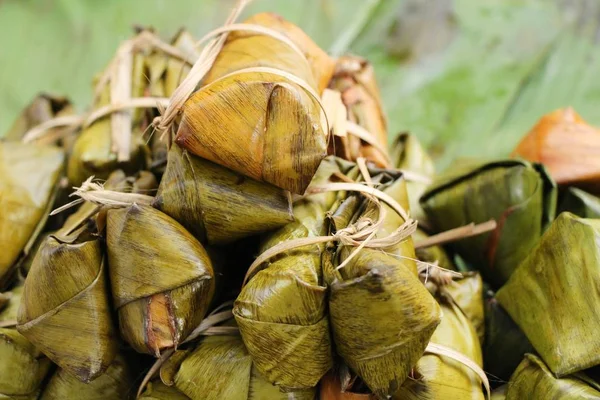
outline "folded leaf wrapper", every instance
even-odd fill
[[[192,351],[178,357],[176,353],[163,368],[161,372],[161,377],[168,384],[171,379],[176,387],[193,400],[219,400],[223,399],[234,400],[286,400],[290,399],[301,400],[311,400],[315,398],[315,389],[286,393],[280,392],[277,387],[272,385],[265,380],[253,365],[252,359],[239,336],[211,336],[206,338]],[[174,377],[171,372],[165,373],[165,369],[173,371]]]
[[[554,374],[560,377],[600,364],[600,337],[598,333],[598,321],[600,317],[600,256],[600,220],[578,218],[569,213],[562,213],[551,225],[536,247],[515,272],[507,284],[499,290],[496,297],[500,303],[524,332],[538,353]]]
[[[480,343],[483,343],[485,332],[483,284],[480,274],[471,272],[463,274],[463,278],[453,281],[448,285],[444,287],[445,291],[451,296],[458,306],[471,322],[477,333]]]
[[[43,380],[51,367],[51,362],[24,337],[13,328],[0,328],[0,398],[29,398],[37,398],[37,393]],[[22,291],[22,287],[16,287],[12,289],[9,302],[0,313],[0,322],[16,319]]]
[[[561,197],[558,208],[558,212],[568,211],[582,218],[600,218],[600,198],[586,192],[580,189],[572,187],[568,187]]]
[[[600,160],[597,156],[600,149],[600,130],[588,124],[571,108],[567,108],[554,111],[542,117],[539,121],[517,146],[512,155],[545,165],[553,179],[560,185],[573,185],[585,188],[595,193],[600,193]]]
[[[416,367],[421,376],[419,379],[407,381],[393,399],[402,400],[432,400],[436,399],[485,400],[480,379],[471,369],[455,360],[443,356],[427,354],[423,356],[418,362]],[[443,316],[440,324],[431,337],[431,342],[446,346],[464,355],[481,367],[483,363],[480,343],[477,336],[476,330],[460,307],[454,303],[440,299]]]
[[[0,142],[0,210],[0,250],[0,288],[2,287],[9,271],[25,248],[29,243],[33,244],[37,231],[45,221],[53,194],[63,166],[64,155],[62,151],[56,147],[6,142]]]
[[[495,218],[498,228],[488,233],[467,238],[453,243],[451,247],[467,261],[480,270],[484,279],[497,288],[506,282],[519,263],[526,257],[537,242],[544,229],[554,217],[556,206],[556,186],[547,176],[542,168],[524,161],[506,160],[485,163],[474,167],[467,164],[455,168],[438,177],[422,197],[420,201],[430,223],[438,232],[447,230],[471,223],[481,223]]]
[[[506,400],[520,400],[524,399],[537,400],[555,399],[558,400],[591,400],[600,398],[600,384],[591,381],[581,374],[573,375],[562,378],[556,378],[540,358],[532,354],[527,354],[509,381],[506,396]]]
[[[206,238],[210,243],[221,244],[274,229],[293,221],[291,198],[288,193],[274,186],[248,178],[211,162],[192,155],[173,144],[169,152],[167,168],[162,178],[155,202],[155,206],[178,221],[203,242]]]
[[[267,35],[244,31],[230,33],[225,44],[208,74],[204,78],[199,89],[186,101],[176,139],[177,143],[192,153],[257,180],[266,182],[295,193],[303,193],[310,182],[327,150],[328,134],[322,111],[317,101],[303,88],[288,78],[266,72],[235,73],[247,68],[260,67],[273,68],[294,75],[303,80],[319,95],[333,73],[333,61],[297,27],[273,14],[258,14],[245,22],[270,28],[288,37],[300,50],[304,56],[286,43]]]
[[[117,334],[114,328],[109,303],[108,284],[102,247],[98,239],[91,239],[75,234],[69,237],[49,236],[36,255],[25,283],[22,301],[19,309],[17,330],[60,367],[84,382],[90,382],[103,373],[115,357],[117,346]]]
[[[180,392],[177,388],[166,385],[160,381],[155,381],[148,383],[147,387],[143,394],[138,398],[141,400],[189,400],[189,397]]]
[[[50,378],[39,400],[58,400],[75,399],[98,400],[122,400],[130,398],[134,382],[134,378],[125,359],[122,355],[118,355],[113,361],[104,374],[100,376],[92,382],[86,384],[81,382],[64,370],[60,369]]]
[[[109,269],[114,305],[118,311],[120,331],[123,338],[138,352],[159,355],[162,349],[177,346],[202,320],[213,298],[215,288],[214,271],[208,255],[202,245],[178,223],[167,215],[151,207],[134,204],[126,208],[108,210],[107,220],[107,240]]]
[[[337,59],[334,74],[329,87],[340,92],[342,101],[346,108],[348,119],[362,127],[372,135],[374,140],[380,145],[382,149],[387,149],[387,126],[379,91],[372,65],[366,60],[360,57],[347,55]],[[389,154],[384,154],[374,146],[363,141],[359,137],[348,134],[344,136],[335,136],[335,150],[337,155],[344,159],[354,161],[359,157],[363,157],[380,167],[389,167]]]
[[[440,267],[449,270],[457,271],[457,268],[450,256],[442,246],[438,245],[434,246],[426,247],[415,249],[415,253],[418,259],[421,261],[433,264],[436,263]],[[416,242],[427,239],[429,236],[422,229],[417,229],[412,236],[413,240]]]
[[[333,364],[328,320],[326,312],[327,289],[324,285],[321,266],[321,255],[324,245],[314,245],[295,249],[282,254],[270,260],[248,280],[235,302],[234,313],[244,341],[258,369],[267,380],[287,390],[314,387]],[[325,221],[327,213],[336,199],[335,192],[308,196],[294,205],[295,220],[268,236],[261,245],[261,252],[280,243],[293,239],[322,236],[327,233]],[[321,165],[313,181],[314,185],[328,182],[333,173],[348,168],[336,158],[327,158]]]

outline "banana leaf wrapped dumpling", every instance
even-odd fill
[[[461,165],[438,177],[421,198],[420,202],[427,216],[428,220],[436,231],[444,231],[471,223],[482,223],[492,219],[496,220],[497,228],[491,232],[458,241],[449,246],[468,262],[480,269],[484,280],[496,288],[505,283],[515,269],[534,247],[545,228],[554,217],[556,205],[556,187],[541,167],[517,160],[502,160],[474,166],[467,164]]]
[[[117,346],[117,333],[113,326],[112,315],[109,304],[108,279],[105,269],[106,262],[99,239],[90,235],[84,227],[67,236],[51,235],[47,239],[34,258],[29,274],[25,282],[22,300],[18,314],[18,331],[62,368],[84,382],[90,382],[103,373],[115,357]]]
[[[51,368],[51,361],[47,358],[14,328],[5,327],[0,329],[0,398],[20,399],[37,398],[37,394],[45,377]],[[15,320],[16,318],[22,292],[22,285],[12,289],[10,298],[8,303],[0,313],[0,322]]]
[[[507,283],[496,294],[498,301],[523,331],[548,368],[559,378],[600,364],[600,339],[597,322],[600,318],[600,245],[597,239],[600,232],[600,220],[579,218],[569,213],[562,213],[551,225],[533,251],[522,263]]]
[[[320,163],[327,153],[328,134],[323,113],[318,102],[309,91],[318,97],[327,84],[333,72],[333,61],[305,34],[297,27],[272,13],[257,14],[244,22],[273,29],[287,37],[296,47],[267,35],[242,30],[230,33],[211,69],[204,78],[199,89],[186,101],[175,142],[194,154],[259,181],[263,181],[295,193],[304,193]],[[308,88],[303,87],[286,77],[263,71],[242,72],[253,67],[273,68],[295,76],[306,82]]]
[[[211,162],[192,155],[174,144],[169,151],[167,167],[162,179],[154,204],[157,208],[178,221],[199,239],[218,244],[231,242],[237,239],[275,229],[293,220],[290,196],[283,190],[263,182],[259,182],[241,175]]]
[[[527,354],[510,379],[507,390],[505,400],[519,400],[523,399],[538,400],[554,399],[561,400],[575,399],[580,400],[600,399],[600,384],[593,381],[583,373],[580,373],[560,378],[555,377],[541,359],[532,354]]]
[[[49,380],[39,400],[56,400],[75,399],[98,400],[121,400],[130,398],[133,386],[134,378],[127,362],[123,355],[117,355],[106,371],[96,379],[89,383],[83,383],[63,369],[59,369]]]
[[[165,214],[149,206],[133,204],[125,208],[113,209],[107,211],[107,241],[109,270],[114,304],[118,313],[121,336],[138,352],[159,355],[162,349],[177,346],[202,320],[213,298],[215,287],[213,266],[205,248],[177,222]]]
[[[267,380],[284,388],[307,388],[315,386],[319,380],[331,367],[333,362],[327,315],[326,290],[323,281],[321,262],[322,244],[295,249],[270,260],[264,264],[264,268],[251,276],[236,300],[233,311],[245,344],[257,367]],[[295,220],[269,235],[262,244],[260,251],[264,251],[273,246],[288,240],[326,235],[326,214],[337,198],[334,192],[308,196],[294,205]],[[336,158],[327,158],[322,163],[313,181],[315,185],[328,182],[333,173],[348,168]]]
[[[209,336],[202,340],[195,349],[184,354],[177,353],[162,367],[161,378],[167,385],[172,384],[193,400],[219,400],[223,399],[234,400],[285,400],[289,399],[304,400],[312,400],[316,397],[314,389],[284,393],[264,379],[253,364],[252,359],[239,336]]]
[[[139,398],[141,400],[189,400],[189,397],[180,392],[176,387],[166,385],[159,380],[155,381],[149,382],[146,389]]]
[[[445,290],[471,322],[477,333],[480,343],[483,343],[485,332],[485,328],[483,284],[480,274],[473,272],[468,273],[464,273],[461,279],[454,280],[443,289]]]
[[[561,196],[558,208],[558,212],[568,211],[583,218],[600,218],[600,198],[597,197],[582,190],[574,187],[568,187]]]
[[[4,285],[12,268],[20,255],[29,243],[33,243],[38,230],[44,223],[63,165],[64,156],[62,150],[56,147],[6,142],[0,142],[0,206],[3,211],[0,215],[0,268],[0,289]]]

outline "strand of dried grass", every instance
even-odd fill
[[[489,382],[485,373],[476,363],[466,356],[446,346],[441,345],[430,342],[426,348],[425,353],[433,354],[435,355],[447,357],[464,365],[470,369],[477,374],[480,379],[486,390],[486,396],[489,400],[491,397],[491,391],[490,387]]]
[[[483,223],[477,224],[472,223],[456,228],[439,233],[422,240],[415,243],[415,249],[424,248],[447,243],[473,236],[492,231],[498,226],[495,220],[490,220]]]
[[[4,321],[0,321],[0,328],[9,328],[14,327],[17,325],[17,321],[15,320],[8,320]]]

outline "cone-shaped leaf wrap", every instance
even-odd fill
[[[562,213],[552,224],[536,247],[515,272],[507,284],[497,292],[497,299],[523,331],[546,364],[554,374],[560,377],[600,364],[600,335],[598,335],[598,321],[600,317],[600,243],[600,219],[581,219],[569,213]]]
[[[118,311],[121,335],[136,351],[158,355],[162,349],[175,346],[184,339],[202,320],[213,297],[215,288],[213,268],[208,255],[200,243],[177,222],[165,214],[149,206],[139,206],[134,204],[126,208],[109,210],[107,220],[107,239],[110,277],[114,304]]]
[[[117,343],[117,334],[114,328],[109,303],[108,284],[101,244],[98,239],[89,240],[75,236],[60,239],[54,236],[49,236],[36,255],[25,283],[21,306],[18,315],[18,331],[22,334],[59,366],[82,381],[90,382],[103,373],[112,361],[116,353]]]
[[[162,178],[156,200],[156,207],[178,221],[200,240],[206,239],[211,243],[226,243],[248,236],[275,229],[293,220],[290,196],[281,189],[266,183],[253,180],[211,162],[192,155],[174,144],[169,152],[167,168]]]

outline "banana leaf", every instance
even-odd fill
[[[13,142],[0,142],[0,210],[0,250],[0,289],[4,286],[17,259],[27,247],[33,245],[38,232],[44,225],[53,194],[63,166],[63,153],[59,148],[48,146],[30,145]]]
[[[134,378],[124,356],[117,355],[104,374],[101,375],[91,383],[84,383],[73,377],[72,374],[63,369],[59,369],[49,380],[39,400],[75,400],[79,399],[92,400],[124,400],[130,398],[133,392],[134,384],[133,386]]]
[[[492,391],[491,398],[490,400],[505,400],[506,398],[507,386],[506,384],[497,388]]]
[[[583,374],[572,375],[560,378],[555,377],[541,359],[532,354],[527,354],[514,373],[509,381],[506,396],[506,400],[519,400],[523,399],[538,400],[554,399],[557,400],[571,400],[600,399],[600,385],[582,376]]]
[[[572,187],[568,187],[561,197],[557,212],[559,213],[567,211],[583,218],[600,218],[600,198],[586,192],[580,189]]]
[[[274,229],[293,221],[291,199],[288,193],[274,186],[248,178],[211,162],[192,155],[173,144],[169,153],[169,160],[156,197],[155,206],[179,222],[202,241],[206,240],[210,243],[221,244]]]
[[[437,245],[428,247],[415,249],[415,253],[418,259],[421,261],[429,263],[437,263],[439,267],[450,270],[457,271],[457,267],[456,266],[446,251],[442,246]],[[413,240],[416,242],[423,240],[430,236],[421,229],[417,229],[412,236]],[[408,181],[406,186],[409,186]]]
[[[498,291],[497,296],[498,301],[524,332],[537,352],[555,375],[561,377],[600,364],[600,337],[597,333],[600,315],[600,244],[597,239],[600,232],[600,220],[579,218],[569,213],[561,213],[543,236],[538,245],[522,263],[505,286]]]
[[[376,400],[377,398],[373,393],[363,393],[355,392],[353,388],[343,388],[343,386],[338,371],[332,370],[322,378],[320,385],[320,399],[325,400]],[[355,381],[352,383],[356,383],[356,379]]]
[[[17,330],[54,362],[83,382],[90,382],[103,373],[115,357],[117,346],[117,334],[114,328],[110,309],[107,277],[105,271],[105,259],[100,241],[82,229],[68,236],[49,236],[36,255],[24,285],[23,295],[17,318]]]
[[[512,155],[545,165],[551,177],[560,185],[575,185],[595,193],[600,193],[600,164],[597,153],[600,148],[600,130],[586,123],[571,107],[557,110],[542,117],[538,122],[516,147]]]
[[[108,210],[107,216],[107,242],[109,269],[114,305],[118,312],[121,335],[136,351],[158,356],[163,349],[177,346],[202,320],[213,298],[215,287],[213,267],[208,255],[202,245],[177,222],[165,214],[151,207],[134,204],[126,208]]]
[[[164,75],[164,80],[165,96],[170,97],[189,72],[191,68],[191,66],[183,61],[173,57],[169,57],[166,62],[166,67]],[[196,45],[197,40],[185,29],[181,29],[174,37],[171,44],[185,54],[189,59],[194,60],[198,58],[200,54]]]
[[[189,397],[180,392],[177,388],[168,386],[160,381],[149,382],[146,389],[139,398],[141,400],[189,400]]]
[[[534,352],[533,347],[523,332],[518,326],[500,305],[494,296],[493,292],[486,293],[485,310],[485,321],[486,325],[483,351],[484,357],[484,369],[493,379],[489,380],[492,385],[496,384],[500,381],[507,382],[523,358],[526,353]]]
[[[481,223],[494,218],[498,225],[494,231],[455,242],[450,246],[465,260],[479,269],[485,281],[497,288],[506,282],[519,263],[527,256],[539,239],[545,228],[554,217],[556,205],[556,187],[541,167],[517,160],[501,160],[474,166],[464,164],[453,169],[438,177],[421,198],[420,202],[433,228],[438,232],[447,230],[471,223]]]
[[[399,400],[427,400],[442,399],[465,400],[470,399],[485,400],[480,379],[473,371],[464,365],[452,359],[436,355],[424,355],[417,364],[416,368],[421,375],[420,379],[407,381],[402,387],[392,398]],[[443,315],[441,322],[431,337],[431,342],[446,346],[466,356],[481,367],[483,363],[480,343],[478,339],[476,330],[460,307],[451,301],[445,301],[441,297],[440,302]]]
[[[186,101],[176,138],[177,143],[192,153],[259,181],[263,181],[295,193],[304,193],[326,152],[328,137],[321,109],[316,100],[297,84],[287,78],[268,72],[256,72],[234,75],[237,71],[254,67],[274,68],[292,74],[305,81],[318,95],[326,87],[333,72],[334,63],[312,40],[297,27],[273,14],[257,14],[244,22],[270,28],[288,37],[306,57],[299,54],[287,44],[266,35],[243,31],[230,33],[224,46],[211,69],[204,78],[199,89]]]
[[[51,367],[51,362],[24,337],[17,330],[10,328],[0,328],[0,399],[5,398],[37,398],[38,389]],[[7,305],[0,313],[0,322],[16,319],[18,309],[22,292],[22,286],[18,286],[12,289],[10,298]]]
[[[435,174],[435,165],[415,135],[408,133],[400,133],[391,145],[391,156],[393,167],[416,174],[423,179],[416,178],[407,180],[407,188],[409,195],[411,213],[412,217],[425,224],[426,222],[426,216],[419,202],[419,200],[429,185],[427,179],[433,179]]]
[[[21,141],[25,133],[36,126],[49,120],[57,117],[61,117],[73,114],[75,111],[67,98],[43,93],[36,96],[19,115],[9,130],[4,135],[2,140],[9,141]],[[61,135],[61,128],[54,128],[44,136],[44,139],[36,141],[39,144],[52,144],[56,139],[56,135]]]
[[[479,273],[464,273],[462,279],[454,280],[448,285],[444,287],[445,291],[449,294],[469,320],[475,329],[480,343],[483,343],[485,332],[484,304],[483,289],[483,282]]]
[[[373,136],[383,149],[387,149],[387,124],[373,68],[367,60],[360,57],[347,55],[337,59],[334,73],[328,87],[340,91],[343,103],[346,107],[349,120],[363,127]],[[389,154],[383,154],[375,147],[352,135],[348,135],[343,137],[335,136],[335,153],[343,159],[354,161],[359,157],[363,157],[380,167],[389,167]]]
[[[263,264],[263,269],[254,274],[243,288],[236,301],[233,311],[244,341],[258,369],[268,381],[287,389],[313,387],[332,366],[332,354],[326,310],[327,289],[324,285],[321,267],[321,256],[324,246],[315,245],[289,251]],[[259,250],[260,254],[279,243],[294,239],[321,236],[327,233],[326,216],[336,199],[335,192],[309,196],[294,204],[295,220],[265,238]],[[337,159],[328,156],[323,162],[313,180],[313,184],[322,184],[328,182],[333,173],[347,170],[348,166]]]
[[[311,400],[315,398],[315,389],[309,389],[304,391],[280,392],[277,387],[267,382],[253,365],[252,358],[246,349],[243,342],[239,336],[209,336],[204,339],[194,350],[180,357],[174,356],[162,368],[174,371],[164,374],[161,370],[161,377],[163,381],[167,375],[175,386],[193,400],[219,400],[223,399],[234,400]]]

